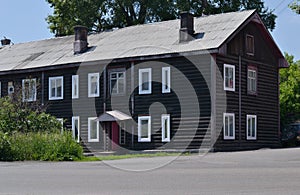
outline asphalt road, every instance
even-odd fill
[[[57,162],[53,163],[43,162],[0,162],[0,194],[65,194],[119,194],[123,195],[146,194],[252,194],[300,194],[300,148],[289,149],[263,150],[242,152],[224,153],[211,153],[204,156],[195,155],[179,157],[180,158],[168,157],[142,158],[119,160],[103,162]]]

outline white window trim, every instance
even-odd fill
[[[99,123],[97,120],[96,123],[97,125],[96,126],[97,130],[96,128],[97,133],[97,137],[96,139],[92,139],[90,138],[91,134],[91,128],[90,130],[91,126],[91,122],[96,120],[98,118],[96,117],[89,117],[88,120],[88,142],[99,142]]]
[[[63,125],[64,119],[62,118],[57,118],[57,122],[58,120],[61,124],[61,133],[63,133],[64,129]]]
[[[229,91],[235,91],[235,67],[234,65],[224,64],[223,76],[223,80],[224,90]],[[232,88],[228,87],[226,87],[226,68],[232,68],[233,70],[233,86]]]
[[[246,127],[247,139],[248,140],[256,140],[257,138],[257,116],[255,115],[247,115]],[[249,119],[253,119],[254,118],[255,120],[255,136],[249,136],[248,131],[249,131],[248,126],[248,121]]]
[[[151,142],[151,116],[141,116],[139,117],[138,118],[138,142]],[[146,138],[142,138],[141,135],[141,121],[144,120],[148,120],[148,137]]]
[[[99,97],[100,95],[100,86],[99,77],[99,73],[89,73],[88,76],[88,97]],[[92,94],[91,91],[91,77],[92,77],[95,76],[97,77],[97,92],[96,94]]]
[[[162,136],[162,142],[170,142],[170,115],[168,114],[164,114],[161,116],[161,120]],[[164,120],[167,120],[168,124],[168,128],[166,130]],[[165,131],[167,131],[167,137],[165,137]]]
[[[249,67],[248,66],[247,75],[247,89],[248,93],[252,94],[256,94],[257,92],[257,77],[258,75],[257,76],[257,72],[258,74],[257,69]],[[252,83],[249,81],[254,80],[255,80],[255,90],[251,89],[250,90],[250,86],[254,87],[250,84]],[[255,77],[249,77],[249,72],[255,72]]]
[[[74,139],[76,139],[75,132],[75,122],[77,119],[78,123],[78,131],[77,140],[76,140],[79,144],[80,140],[80,117],[78,116],[73,116],[72,119],[72,135]]]
[[[139,94],[151,94],[152,92],[152,68],[146,68],[142,69],[139,69]],[[142,83],[143,85],[142,80],[143,80],[142,77],[143,73],[145,73],[146,71],[149,75],[148,86],[149,84],[148,88],[150,89],[146,90],[142,90]]]
[[[110,72],[109,77],[110,77],[109,80],[110,94],[114,96],[115,95],[124,95],[126,91],[126,73],[125,69],[124,71],[119,70],[117,71],[118,70]],[[118,73],[123,73],[124,77],[123,79],[124,79],[123,93],[118,92],[116,93],[112,93],[112,89],[111,80],[112,77],[110,76],[113,74],[120,74]],[[120,91],[118,90],[119,88],[119,80],[118,78],[116,79],[117,91]]]
[[[170,93],[171,91],[171,71],[170,67],[162,67],[162,93]],[[167,77],[166,79],[165,72],[167,72]],[[167,89],[165,89],[166,83],[167,85]]]
[[[233,113],[223,113],[223,136],[224,140],[234,140],[235,138],[235,114]],[[228,135],[227,137],[225,132],[226,128],[225,127],[226,123],[226,117],[233,117],[233,136],[230,136],[229,133],[228,131]]]
[[[49,100],[59,100],[63,99],[64,93],[64,81],[63,76],[60,76],[56,77],[49,77]],[[52,96],[51,85],[51,81],[54,80],[59,80],[57,79],[61,79],[61,86],[62,84],[61,89],[61,97],[50,97]]]
[[[22,101],[25,102],[31,102],[36,101],[36,96],[37,92],[36,87],[36,80],[35,78],[33,79],[23,79],[22,82]],[[34,95],[32,99],[25,99],[25,82],[28,82],[26,81],[32,82],[30,81],[34,81],[35,88],[34,92],[35,91]]]
[[[0,99],[2,96],[2,84],[0,80]]]
[[[78,99],[79,97],[79,75],[72,75],[72,99]],[[75,91],[77,91],[77,94],[75,94],[74,95]],[[76,90],[75,89],[76,86]]]

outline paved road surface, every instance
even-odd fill
[[[10,163],[4,162],[0,162],[0,195],[5,194],[34,194],[38,195],[43,194],[117,194],[125,195],[144,194],[252,194],[300,194],[300,148],[288,149],[264,150],[242,152],[226,153],[213,153],[203,156],[196,155],[179,157],[175,161],[173,157],[162,157],[129,159],[105,162],[86,162],[82,163],[74,162],[57,162],[53,163],[43,162],[16,162]],[[153,165],[163,164],[168,161],[172,161],[165,166],[147,171],[136,171],[142,169],[141,164],[147,169]],[[123,169],[131,170],[135,171],[127,171]]]

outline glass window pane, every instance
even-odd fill
[[[233,134],[233,126],[234,126],[233,122],[233,118],[231,115],[229,118],[229,136],[231,136],[232,138]]]
[[[90,139],[97,139],[97,122],[92,120],[91,119],[90,126]]]
[[[148,138],[148,129],[149,131],[148,126],[148,122],[150,122],[146,119],[142,120],[141,121],[141,138]]]

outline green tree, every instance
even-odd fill
[[[300,14],[300,0],[295,0],[294,2],[289,5],[289,6],[295,13]]]
[[[281,120],[282,124],[286,124],[294,121],[300,118],[300,60],[295,62],[294,61],[294,57],[291,55],[286,54],[285,57],[290,65],[289,68],[285,68],[280,70],[280,100]]]
[[[56,35],[54,36],[63,36],[73,34],[73,26],[78,25],[83,25],[88,27],[90,31],[98,32],[116,27],[120,28],[134,25],[174,19],[178,18],[180,11],[191,11],[195,16],[208,15],[248,9],[257,9],[267,27],[272,31],[275,27],[275,21],[276,17],[271,11],[264,7],[264,2],[261,0],[210,0],[158,0],[154,1],[146,0],[46,0],[54,10],[53,15],[49,15],[46,19],[49,25],[50,31]]]

